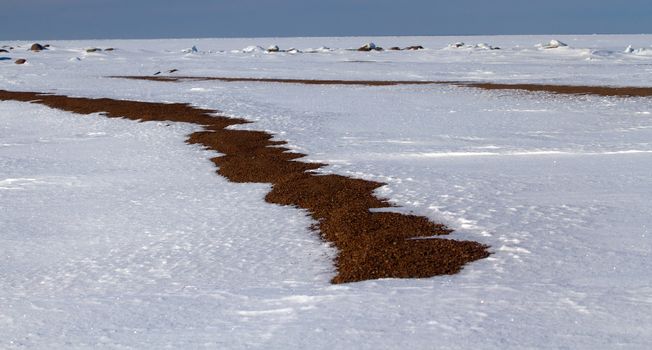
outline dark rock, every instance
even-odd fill
[[[278,46],[274,45],[273,45],[269,47],[268,46],[267,52],[280,52],[280,48]]]
[[[33,51],[37,52],[45,49],[45,47],[40,44],[36,43],[34,43],[30,48],[31,51]]]
[[[0,53],[8,53],[9,51],[5,49],[0,49]]]
[[[0,56],[0,61],[11,60],[11,59],[10,57]]]
[[[401,50],[400,47],[398,47],[394,46],[396,47],[391,47],[387,50],[397,51]]]
[[[99,48],[89,48],[85,50],[87,51],[86,52],[90,53],[95,52],[99,52],[103,50]]]
[[[108,48],[104,49],[104,51],[113,51],[116,49],[112,48]]]
[[[26,59],[22,59],[22,58],[17,60],[16,59],[15,64],[20,64],[18,65],[26,63],[27,61]]]
[[[178,69],[172,69],[167,72],[169,73],[173,73],[178,71]]]
[[[373,43],[368,43],[363,46],[357,49],[357,51],[367,52],[372,51],[383,51],[383,48],[377,46]]]
[[[420,50],[424,49],[424,47],[420,45],[417,45],[413,46],[409,46],[403,49],[406,50]]]
[[[152,75],[157,75],[161,74],[160,70],[159,72],[158,70],[157,72]]]

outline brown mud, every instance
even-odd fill
[[[343,85],[376,86],[417,85],[424,85],[435,84],[477,88],[487,90],[516,90],[532,92],[544,92],[557,94],[588,95],[623,97],[652,97],[652,87],[625,87],[603,86],[560,85],[542,84],[504,84],[485,82],[443,81],[412,81],[406,80],[402,81],[362,80],[333,80],[299,79],[253,78],[217,77],[166,76],[112,76],[112,78],[118,78],[167,82],[192,81],[213,81],[236,82],[263,82],[318,85]]]
[[[90,99],[26,92],[13,92],[0,90],[0,101],[9,100],[42,104],[52,108],[80,114],[100,113],[110,118],[125,118],[140,121],[163,121],[192,123],[203,126],[204,130],[191,134],[187,142],[200,145],[223,154],[211,160],[218,166],[218,173],[233,182],[272,183],[272,189],[265,199],[270,203],[293,206],[305,209],[318,222],[315,226],[326,241],[332,242],[338,250],[336,261],[337,275],[331,280],[334,284],[381,278],[418,278],[458,273],[465,264],[489,256],[488,246],[472,241],[459,241],[433,237],[452,233],[445,226],[431,222],[426,217],[388,212],[377,212],[369,209],[392,207],[387,201],[374,196],[373,192],[381,183],[335,175],[320,175],[310,172],[324,165],[297,161],[304,154],[288,153],[283,141],[272,141],[273,134],[257,131],[229,130],[228,126],[247,123],[246,120],[216,116],[217,111],[195,108],[186,104],[153,103],[108,99]]]
[[[143,80],[169,82],[190,81],[212,81],[235,82],[258,82],[281,83],[313,85],[346,85],[369,86],[385,86],[408,85],[443,84],[452,82],[413,81],[390,81],[368,80],[326,80],[304,79],[265,78],[248,78],[226,77],[204,77],[182,76],[110,76],[110,78],[118,78],[136,80]]]
[[[593,95],[609,97],[647,97],[652,96],[652,87],[624,87],[602,86],[587,86],[565,85],[535,84],[509,84],[487,83],[468,83],[463,85],[487,90],[518,90],[532,92],[544,92],[556,94],[587,95]]]

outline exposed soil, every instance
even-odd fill
[[[112,78],[120,78],[140,80],[145,80],[169,82],[186,81],[208,81],[212,80],[230,82],[263,82],[284,83],[318,85],[350,85],[373,86],[415,85],[438,84],[453,85],[457,86],[478,88],[488,90],[518,90],[534,92],[545,92],[559,94],[590,95],[625,97],[647,97],[652,96],[652,87],[629,87],[562,85],[538,84],[504,84],[481,82],[443,81],[392,81],[370,80],[331,80],[297,79],[253,78],[215,77],[167,76],[115,76]]]
[[[652,96],[652,87],[623,87],[601,86],[585,86],[563,85],[535,84],[508,84],[486,83],[468,83],[467,86],[489,90],[520,90],[534,92],[545,92],[559,94],[590,95],[625,97],[641,97]]]
[[[265,78],[245,78],[223,77],[203,77],[181,76],[113,76],[110,78],[120,78],[136,80],[144,80],[170,82],[185,81],[213,81],[236,82],[260,82],[283,83],[315,85],[350,85],[373,86],[417,85],[432,84],[438,83],[440,84],[452,82],[413,81],[388,81],[366,80],[325,80],[303,79],[287,79]]]
[[[36,103],[62,110],[81,114],[102,113],[109,118],[125,118],[142,121],[164,121],[192,123],[203,126],[204,131],[192,133],[187,142],[202,145],[225,155],[211,159],[218,167],[219,174],[234,182],[251,182],[270,183],[274,186],[266,198],[266,202],[305,208],[317,222],[316,227],[324,239],[334,244],[339,252],[335,262],[337,273],[331,282],[342,283],[381,278],[413,278],[458,273],[465,264],[489,256],[488,246],[472,241],[458,241],[433,237],[452,233],[445,226],[431,222],[426,217],[386,212],[373,212],[369,209],[391,207],[387,201],[374,196],[373,192],[381,183],[335,175],[319,175],[309,172],[324,165],[297,161],[304,154],[288,153],[288,148],[280,147],[285,141],[272,141],[272,134],[258,131],[229,130],[228,126],[247,123],[246,120],[217,116],[216,111],[196,108],[186,104],[151,103],[108,99],[77,98],[28,92],[13,92],[0,90],[0,99]]]

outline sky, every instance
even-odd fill
[[[0,0],[0,40],[57,39],[164,38],[225,37],[331,36],[436,35],[547,34],[629,34],[652,33],[652,0],[550,0],[540,1],[518,0],[288,0]]]

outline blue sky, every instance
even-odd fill
[[[652,33],[652,0],[548,0],[540,1],[518,0],[320,0],[49,0],[0,0],[0,39],[159,38],[190,37],[323,36],[380,35],[461,35],[484,34],[581,34],[604,33]]]

